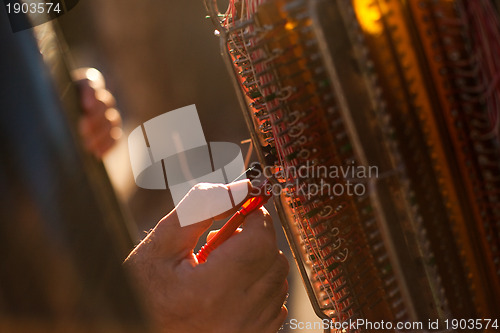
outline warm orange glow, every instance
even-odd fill
[[[289,22],[286,23],[285,28],[288,30],[293,30],[297,25],[297,23],[294,23],[289,21]]]
[[[381,21],[381,14],[379,8],[374,0],[353,0],[353,5],[360,24],[363,30],[369,34],[378,35],[382,32],[383,27]]]

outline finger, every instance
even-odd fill
[[[232,284],[237,284],[242,288],[247,288],[260,278],[270,267],[276,259],[277,248],[271,219],[268,213],[263,209],[250,214],[246,219],[245,225],[240,232],[230,238],[211,253],[209,259],[205,264],[210,274],[218,274],[222,271],[224,272],[223,276],[219,279],[220,285]]]
[[[156,254],[161,257],[178,262],[188,258],[190,260],[194,258],[193,251],[200,237],[212,224],[212,220],[210,219],[194,224],[182,227],[179,222],[174,210],[172,211],[160,221],[148,236],[154,244]]]

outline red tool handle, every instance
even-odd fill
[[[252,197],[245,201],[241,207],[213,237],[204,245],[196,255],[197,259],[199,263],[204,263],[210,253],[233,235],[236,230],[243,222],[245,217],[252,212],[258,209],[267,202],[269,196],[259,195],[261,196]]]

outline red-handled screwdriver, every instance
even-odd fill
[[[204,263],[210,253],[233,235],[236,230],[243,222],[246,216],[260,208],[266,203],[272,194],[266,191],[267,179],[259,189],[260,195],[252,196],[243,203],[241,207],[226,223],[200,250],[196,255],[196,257],[199,263]]]

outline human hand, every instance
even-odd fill
[[[278,250],[273,226],[268,213],[263,208],[246,218],[242,228],[229,239],[212,252],[205,263],[199,265],[193,251],[200,236],[212,223],[212,219],[184,227],[180,226],[175,209],[160,221],[142,242],[134,249],[125,262],[138,284],[159,331],[166,333],[275,333],[283,323],[287,315],[287,308],[283,305],[288,291],[287,276],[289,267],[286,259],[282,252]],[[194,191],[207,198],[203,203],[209,205],[214,193],[222,188],[226,191],[232,185],[206,184],[192,189],[186,197],[192,196]],[[217,218],[228,217],[234,210],[225,213]],[[190,200],[184,200],[178,205],[189,204]]]
[[[121,136],[121,118],[119,113],[115,108],[115,100],[111,93],[106,89],[104,79],[101,73],[95,69],[91,68],[82,68],[73,72],[73,78],[78,87],[83,114],[78,125],[80,134],[82,138],[84,146],[89,152],[100,158],[110,149]]]

